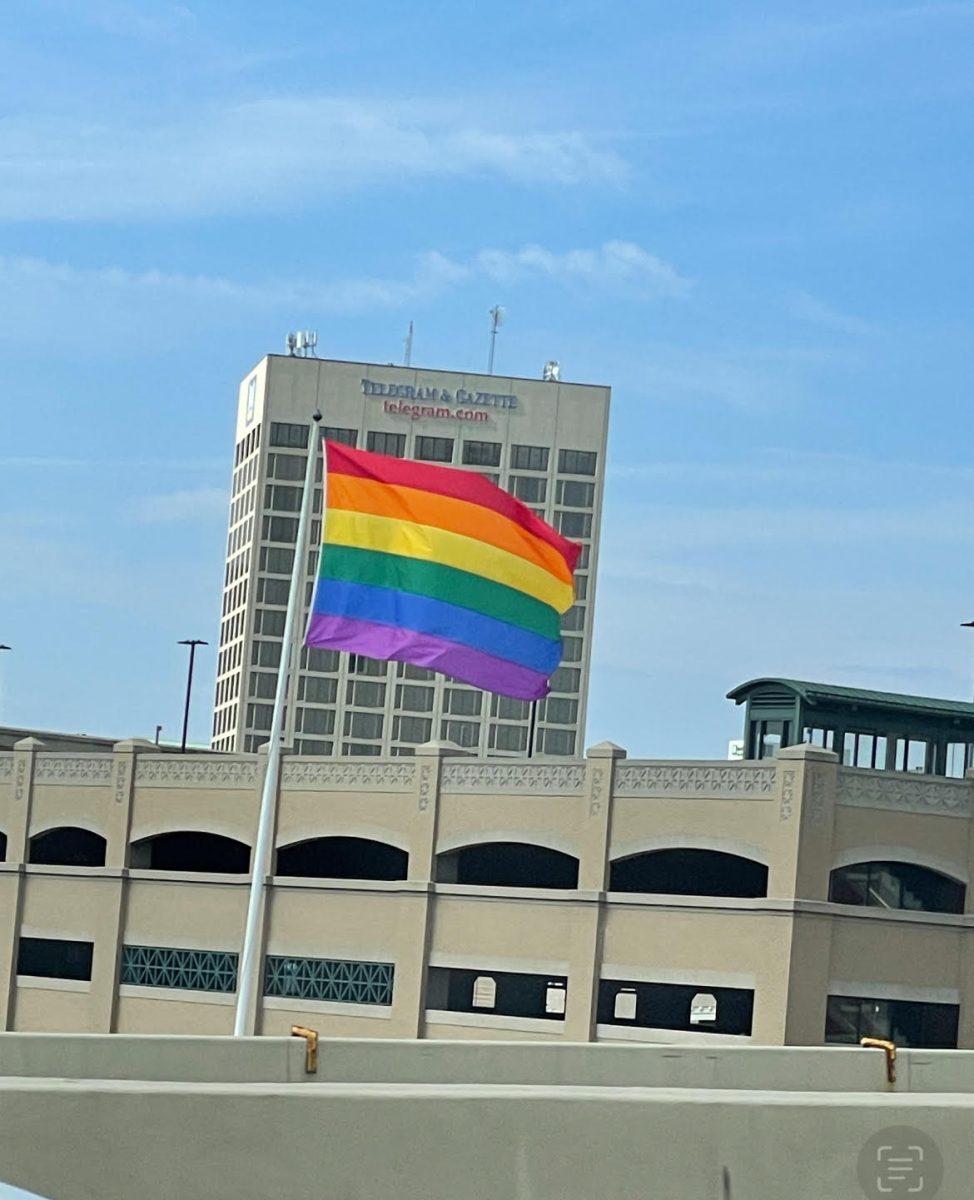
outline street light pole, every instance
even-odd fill
[[[195,651],[197,646],[209,644],[201,639],[187,639],[177,642],[181,645],[186,645],[190,647],[187,682],[181,745],[181,754],[186,752],[190,704],[194,669]]]

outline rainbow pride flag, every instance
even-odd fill
[[[517,499],[475,473],[355,450],[326,441],[327,488],[319,571],[306,638],[308,646],[340,649],[382,660],[393,659],[436,670],[489,691],[530,701],[546,695],[562,654],[559,617],[574,603],[573,573],[580,551]]]

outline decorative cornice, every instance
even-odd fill
[[[839,769],[837,800],[838,805],[950,816],[968,817],[972,815],[971,791],[969,783],[941,778],[918,777],[892,772],[876,772],[860,768],[845,767]]]
[[[629,762],[619,764],[615,771],[615,795],[652,798],[684,797],[717,798],[771,799],[776,780],[777,768],[773,766],[725,765],[702,764],[686,765]]]
[[[79,756],[43,752],[36,755],[33,778],[35,783],[54,784],[69,784],[77,786],[109,786],[112,781],[113,758],[111,754],[98,754]]]
[[[441,773],[441,790],[461,793],[488,794],[494,792],[529,794],[580,794],[584,789],[586,768],[584,764],[522,763],[484,762],[445,763]]]
[[[154,786],[161,787],[189,785],[201,788],[252,788],[256,786],[258,775],[258,764],[256,760],[247,758],[188,756],[170,754],[154,756],[146,756],[141,754],[136,757],[135,786]]]
[[[0,781],[11,779],[13,774],[13,754],[0,754]]]
[[[373,762],[350,759],[317,760],[311,759],[292,759],[284,763],[282,771],[282,787],[289,790],[358,791],[410,792],[413,788],[415,776],[415,761],[405,757],[391,762]]]

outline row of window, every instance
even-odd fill
[[[753,860],[724,852],[683,847],[643,852],[610,863],[609,890],[619,892],[759,898],[767,895],[768,867]],[[899,862],[863,862],[831,871],[829,898],[834,903],[905,910],[963,914],[965,907],[966,885],[930,868]],[[577,885],[579,862],[573,855],[531,843],[490,841],[437,855],[436,881],[474,885],[574,889]],[[408,854],[385,843],[352,837],[335,836],[317,838],[278,849],[276,871],[277,875],[326,878],[393,880],[407,878]],[[246,844],[217,834],[188,832],[165,833],[131,845],[131,866],[162,870],[243,873],[249,871],[250,849]],[[61,827],[31,837],[27,859],[31,864],[97,867],[105,865],[106,841],[101,835],[82,828]],[[0,833],[0,859],[6,855],[6,837]]]
[[[255,453],[260,444],[261,425],[259,423],[235,446],[235,468]]]
[[[754,990],[601,978],[598,991],[597,1018],[598,1024],[747,1036],[752,1032]],[[489,1012],[499,1016],[564,1021],[568,996],[568,980],[562,976],[430,967],[427,976],[426,1009],[463,1013]],[[827,999],[825,1042],[858,1045],[862,1037],[879,1037],[907,1047],[956,1048],[958,1035],[959,1005],[830,995]],[[269,955],[264,960],[264,996],[358,1004],[390,1006],[393,1000],[395,968],[393,963]],[[119,983],[128,985],[229,994],[236,992],[239,958],[234,952],[126,945],[122,948]],[[91,981],[94,945],[86,941],[24,937],[18,942],[18,976]]]
[[[501,465],[502,443],[472,440],[461,443],[461,464],[489,468]],[[419,460],[449,463],[454,459],[455,438],[416,435],[413,456]],[[515,470],[548,471],[549,447],[515,444],[510,447],[509,466]],[[308,443],[309,425],[274,421],[271,425],[269,445],[276,448],[305,449]],[[564,449],[559,451],[558,469],[561,474],[595,476],[598,455],[595,451]],[[403,458],[406,451],[406,434],[373,430],[366,435],[366,450]],[[326,426],[323,431],[325,438],[354,447],[357,442],[357,430]]]

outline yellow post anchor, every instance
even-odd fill
[[[318,1031],[300,1026],[292,1026],[291,1036],[300,1037],[306,1040],[305,1070],[307,1074],[313,1074],[317,1072],[318,1051],[318,1044],[319,1036]]]
[[[859,1043],[863,1047],[880,1048],[885,1052],[886,1061],[887,1081],[892,1084],[896,1082],[896,1061],[897,1049],[894,1042],[886,1040],[867,1037],[863,1037]]]

